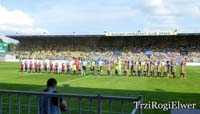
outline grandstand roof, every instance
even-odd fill
[[[6,35],[9,37],[59,37],[57,38],[62,37],[102,37],[106,35]]]
[[[8,43],[13,43],[16,44],[20,42],[18,41],[13,39],[5,36],[0,36],[0,39],[4,41],[3,42],[10,44]]]
[[[8,35],[6,36],[14,39],[19,40],[20,40],[32,38],[37,38],[41,39],[52,38],[52,39],[57,38],[62,38],[60,39],[65,38],[99,38],[114,37],[119,37],[117,38],[124,37],[136,37],[134,38],[142,37],[140,38],[145,37],[143,38],[148,37],[158,37],[156,38],[160,37],[158,38],[165,37],[173,37],[180,38],[178,37],[192,38],[190,37],[200,38],[200,33],[177,33],[177,35],[158,35],[142,36],[114,36],[98,35]]]

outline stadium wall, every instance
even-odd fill
[[[7,55],[4,57],[4,61],[7,62],[19,62],[19,60],[18,58],[17,60],[15,55]]]
[[[186,66],[200,66],[200,62],[188,62],[187,61]]]
[[[6,55],[3,60],[3,61],[8,62],[19,62],[20,60],[15,58],[17,57],[16,56],[10,55]],[[200,62],[188,62],[187,61],[186,66],[200,66]]]

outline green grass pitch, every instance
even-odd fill
[[[81,76],[50,74],[43,73],[39,74],[31,73],[19,73],[19,63],[12,63],[0,62],[0,90],[11,90],[34,91],[42,91],[45,87],[46,82],[48,78],[53,77],[57,79],[58,85],[57,89],[60,93],[87,94],[92,94],[96,95],[96,94],[116,96],[121,96],[136,97],[142,95],[144,100],[143,102],[153,101],[157,101],[161,103],[166,103],[169,101],[179,101],[183,103],[196,103],[197,107],[196,108],[200,109],[200,67],[186,67],[187,75],[187,79],[179,79],[179,72],[177,72],[177,79],[165,78],[142,78],[136,77],[114,76]],[[169,111],[155,110],[143,110],[143,114],[169,114]],[[179,71],[179,68],[176,69]]]

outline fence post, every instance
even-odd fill
[[[79,114],[82,114],[82,98],[80,96],[79,101]]]
[[[22,96],[18,95],[18,114],[21,114],[21,97]]]
[[[109,114],[112,114],[112,100],[109,100]]]
[[[142,96],[139,96],[139,108],[138,106],[139,110],[139,114],[142,114],[142,108],[140,104],[143,102]]]
[[[102,114],[102,106],[101,95],[99,94],[97,95],[98,99],[98,114]]]
[[[40,114],[40,98],[41,97],[37,96],[37,114]]]
[[[0,96],[0,114],[1,114],[3,113],[2,108],[3,110],[2,105],[2,96]]]
[[[11,94],[9,94],[9,100],[8,103],[9,101],[8,113],[11,114]]]
[[[30,114],[31,110],[30,112],[30,96],[28,96],[28,108],[27,106],[28,112],[26,113]]]
[[[71,108],[70,103],[71,105],[71,100],[69,96],[68,101],[68,106],[67,104],[68,108],[68,114],[71,114]]]
[[[90,109],[90,114],[92,114],[92,99],[90,97],[90,102],[89,106],[90,104],[90,108],[89,111]]]

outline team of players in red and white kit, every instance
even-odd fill
[[[92,75],[96,74],[98,75],[102,75],[103,73],[103,68],[107,71],[103,74],[112,75],[117,75],[132,76],[147,77],[147,76],[151,77],[155,76],[160,77],[170,77],[175,78],[176,76],[176,68],[177,64],[174,60],[162,62],[148,61],[147,60],[143,62],[137,61],[123,61],[117,60],[112,62],[99,60],[98,61],[90,60],[92,61],[84,60],[79,60],[77,59],[68,61],[66,60],[41,60],[25,59],[20,61],[20,71],[22,72],[37,73],[46,73],[67,74],[75,74],[86,75],[87,67],[89,72],[88,74]],[[186,69],[185,71],[186,60],[182,59],[180,63],[180,77],[182,78],[186,78]]]

